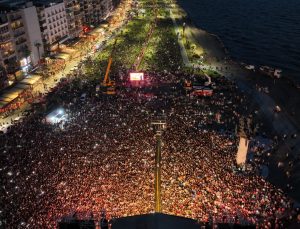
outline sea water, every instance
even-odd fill
[[[291,77],[300,83],[300,0],[178,0],[179,4],[186,10],[194,23],[201,28],[220,37],[232,58],[237,61],[258,66],[265,65],[282,69],[285,75]]]

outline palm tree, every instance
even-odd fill
[[[60,49],[60,42],[61,36],[56,36],[57,52],[58,51],[59,53]]]
[[[44,56],[42,57],[46,57],[50,55],[50,45],[47,43],[45,43],[44,47],[45,53],[44,51]]]
[[[4,66],[2,65],[0,65],[0,90],[4,88],[5,84],[5,83],[7,80],[7,72]]]
[[[41,43],[37,42],[33,45],[37,48],[38,54],[38,60],[39,62],[41,57],[40,54],[40,47],[42,46]]]
[[[20,52],[21,52],[23,57],[26,58],[31,55],[31,51],[29,50],[27,46],[22,47],[19,51]]]
[[[19,62],[18,62],[14,60],[8,60],[6,64],[6,69],[7,73],[13,75],[14,77],[15,82],[17,81],[17,77],[16,72],[19,68],[20,66],[19,67]]]

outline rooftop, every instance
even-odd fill
[[[63,0],[0,0],[0,12],[5,13],[10,11],[14,11],[20,9],[32,6],[33,5],[41,7],[42,6],[48,7],[56,4],[59,3],[63,2]]]

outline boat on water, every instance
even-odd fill
[[[253,65],[246,65],[245,68],[249,70],[255,71],[255,66]]]
[[[259,68],[260,72],[261,72],[265,74],[270,76],[271,77],[277,78],[281,78],[282,71],[281,69],[277,69],[267,66],[262,66]]]
[[[281,78],[282,70],[280,69],[275,69],[274,74],[275,77],[277,78]]]
[[[255,71],[255,66],[253,65],[249,65],[243,62],[240,63],[241,65],[242,66],[246,69],[248,70]]]

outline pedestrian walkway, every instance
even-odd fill
[[[186,50],[184,46],[181,33],[178,27],[178,25],[176,21],[172,12],[172,9],[170,9],[170,15],[175,29],[175,33],[177,34],[179,46],[180,46],[180,50],[182,58],[184,65],[188,67],[189,66],[191,66],[191,64],[188,57]]]
[[[171,8],[170,9],[170,15],[173,22],[174,28],[176,33],[178,37],[178,42],[184,66],[189,67],[198,68],[202,70],[205,69],[210,69],[214,70],[222,75],[225,75],[226,77],[236,81],[240,89],[250,95],[251,95],[254,100],[260,107],[260,111],[267,120],[269,120],[275,132],[281,136],[285,134],[290,135],[298,132],[298,125],[294,121],[287,113],[283,111],[279,113],[274,113],[274,107],[277,105],[273,98],[266,94],[259,92],[251,85],[247,81],[244,75],[239,74],[239,71],[229,70],[225,70],[224,64],[220,63],[221,67],[216,64],[207,65],[209,64],[203,64],[193,63],[189,60],[178,25],[175,18]],[[300,144],[300,137],[297,137],[297,139],[293,141],[292,145],[295,145],[294,141]],[[291,146],[288,142],[286,143]],[[208,75],[204,73],[206,76]]]

